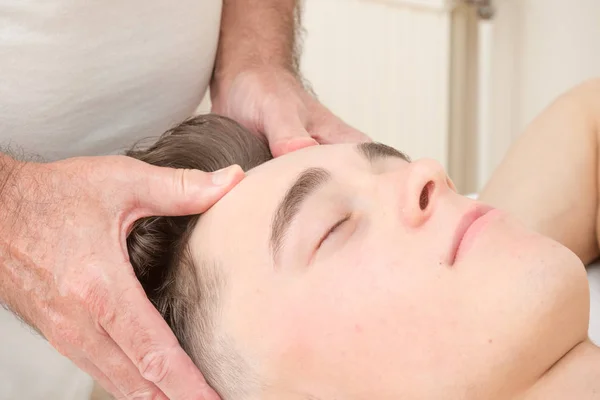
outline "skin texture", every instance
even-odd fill
[[[125,242],[127,231],[136,219],[151,215],[183,215],[203,212],[244,176],[237,165],[218,174],[155,167],[130,158],[117,157],[76,158],[48,164],[20,163],[2,156],[0,230],[0,301],[43,335],[55,348],[97,379],[118,398],[193,399],[215,399],[215,395],[191,361],[179,346],[176,339],[162,318],[147,299],[129,264]]]
[[[220,329],[228,333],[265,382],[262,391],[251,398],[262,399],[329,398],[430,399],[510,399],[528,391],[551,366],[587,337],[589,298],[584,267],[574,253],[554,241],[524,228],[518,221],[500,210],[487,213],[477,233],[453,263],[451,253],[454,235],[462,217],[480,204],[455,193],[440,165],[428,159],[409,163],[395,156],[368,162],[352,144],[310,147],[259,166],[200,219],[190,243],[198,263],[207,259],[218,260],[227,281]],[[280,201],[299,174],[307,168],[325,168],[331,178],[302,204],[274,260],[270,244],[271,222]],[[350,218],[336,228],[318,248],[320,238],[348,214]],[[427,187],[426,200],[423,204],[423,190]]]

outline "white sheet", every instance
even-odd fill
[[[588,277],[590,285],[591,306],[590,315],[590,322],[589,333],[590,337],[596,344],[600,345],[600,263],[596,263],[588,267]]]

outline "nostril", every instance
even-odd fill
[[[434,182],[430,181],[423,187],[420,197],[419,202],[420,208],[423,212],[426,209],[429,203],[429,199],[432,191],[433,191],[434,187]]]

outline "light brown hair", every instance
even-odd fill
[[[196,255],[197,264],[193,262],[188,245],[189,239],[200,215],[177,217],[151,217],[140,220],[135,223],[127,239],[128,252],[137,277],[141,283],[148,297],[165,319],[182,346],[202,372],[210,385],[217,391],[223,400],[244,398],[256,382],[251,366],[237,350],[232,339],[218,329],[218,319],[220,308],[220,297],[227,280],[220,271],[217,261]],[[201,170],[209,173],[236,163],[246,171],[267,161],[272,158],[267,144],[235,122],[227,118],[214,115],[203,115],[187,120],[164,134],[153,144],[148,147],[138,145],[128,151],[126,155],[157,166]]]

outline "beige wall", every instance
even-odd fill
[[[306,0],[304,23],[307,34],[302,69],[323,102],[349,123],[367,133],[374,139],[401,149],[414,158],[428,157],[436,159],[446,167],[461,192],[470,192],[476,189],[476,162],[477,24],[475,9],[451,0]]]
[[[510,144],[529,122],[557,95],[585,79],[600,75],[600,0],[496,0],[497,13],[493,21],[491,57],[491,77],[489,98],[481,101],[489,101],[488,131],[487,146],[481,149],[485,162],[481,167],[484,181],[501,160]]]
[[[304,73],[323,102],[346,121],[377,140],[399,148],[414,157],[432,157],[447,165],[449,104],[450,14],[437,8],[413,8],[392,0],[386,2],[369,0],[306,0],[304,24],[306,31],[305,49],[302,66]]]

